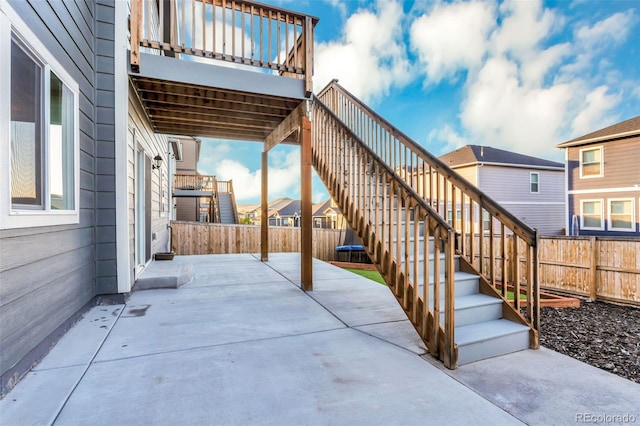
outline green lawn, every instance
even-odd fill
[[[381,284],[386,285],[386,284],[381,276],[378,271],[363,270],[347,268],[345,268],[346,270],[364,277]]]

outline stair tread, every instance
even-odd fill
[[[455,297],[455,310],[463,309],[480,306],[485,306],[497,304],[502,304],[502,299],[501,299],[478,293],[479,294],[474,294]]]
[[[529,332],[529,327],[504,319],[490,321],[462,326],[455,328],[455,340],[458,346],[466,345],[495,338],[525,331]]]

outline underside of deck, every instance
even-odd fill
[[[139,72],[130,72],[130,78],[155,132],[167,134],[262,142],[305,98],[304,80],[265,73],[148,54],[141,54]],[[283,143],[298,144],[297,132],[293,132]]]

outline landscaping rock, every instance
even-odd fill
[[[541,308],[541,327],[540,342],[543,346],[574,358],[591,365],[613,373],[640,384],[640,308],[600,302],[582,302],[580,308]]]

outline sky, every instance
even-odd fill
[[[413,1],[375,0],[262,0],[266,3],[315,16],[320,19],[315,29],[314,91],[318,92],[333,78],[408,136],[434,154],[441,155],[468,144],[489,146],[561,162],[565,156],[555,145],[640,114],[640,0],[473,0],[467,1],[421,0]],[[254,203],[260,201],[261,143],[228,141],[203,138],[199,169],[201,173],[216,175],[219,180],[233,180],[237,203]],[[278,146],[269,152],[269,199],[300,197],[299,147]],[[322,182],[313,174],[313,198],[316,203],[329,197]]]

